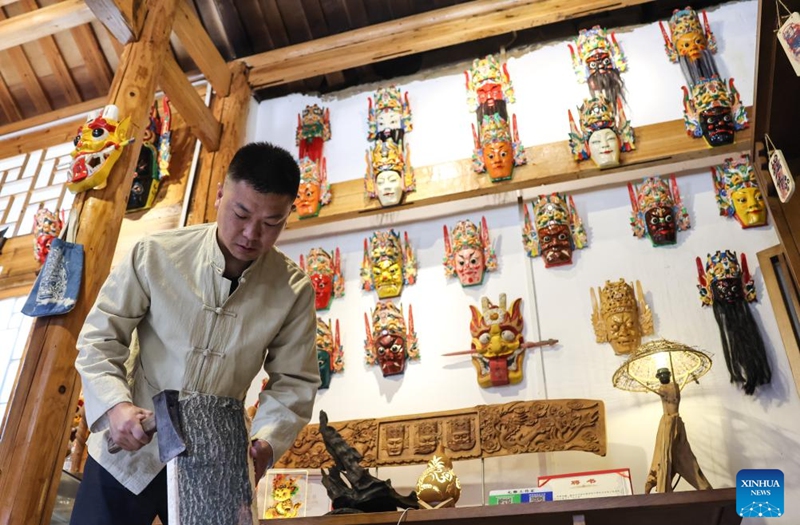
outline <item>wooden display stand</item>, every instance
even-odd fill
[[[698,525],[739,525],[743,519],[736,514],[735,499],[735,488],[722,489],[575,500],[491,506],[453,508],[429,510],[409,510],[401,520],[401,512],[336,515],[293,519],[292,525],[393,525],[400,522],[421,525],[455,525],[461,523],[485,525],[672,525],[679,523]],[[262,525],[270,522],[262,519]]]

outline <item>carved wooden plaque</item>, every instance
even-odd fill
[[[602,456],[606,455],[606,441],[604,403],[599,400],[566,399],[561,400],[523,401],[492,405],[482,405],[467,409],[375,419],[345,421],[331,424],[349,444],[358,450],[364,458],[360,464],[365,467],[425,464],[441,441],[452,460],[485,457],[493,457],[526,453],[574,450],[590,452]],[[333,463],[326,450],[317,425],[308,425],[303,429],[292,447],[275,463],[275,468],[311,468],[330,467]]]

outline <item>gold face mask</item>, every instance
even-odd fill
[[[739,160],[728,159],[722,164],[711,168],[720,214],[730,217],[735,217],[743,228],[748,228],[762,226],[767,224],[767,213],[762,193],[759,187],[748,155],[743,155]]]
[[[369,240],[365,239],[364,244],[364,257],[362,262],[361,273],[362,289],[367,291],[376,290],[380,299],[398,297],[401,293],[404,284],[413,285],[416,281],[416,260],[409,244],[407,233],[402,243],[398,233],[393,230],[375,232]]]
[[[635,288],[622,279],[615,282],[606,281],[605,286],[599,289],[599,305],[594,288],[590,289],[593,310],[592,319],[597,343],[609,342],[617,355],[626,355],[634,351],[641,344],[642,336],[653,334],[653,325],[652,314],[645,300],[640,281],[635,281]]]

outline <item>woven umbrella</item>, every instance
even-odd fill
[[[638,347],[627,360],[613,375],[613,385],[619,389],[636,392],[657,391],[661,384],[656,374],[659,369],[667,368],[671,371],[672,379],[682,389],[689,380],[696,381],[710,370],[712,363],[711,359],[706,353],[683,344],[664,339],[660,339],[645,343]]]

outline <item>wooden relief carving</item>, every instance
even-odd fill
[[[332,424],[347,442],[362,453],[362,467],[425,464],[441,440],[451,460],[484,457],[492,457],[537,452],[548,452],[572,450],[591,452],[602,456],[606,454],[605,418],[603,401],[568,399],[564,400],[525,401],[494,405],[485,405],[459,410],[376,419],[344,421]],[[309,425],[303,429],[291,449],[275,463],[275,468],[316,468],[332,466],[333,462],[325,448],[317,425]]]
[[[591,452],[602,456],[606,454],[604,407],[602,401],[592,400],[547,400],[549,401],[515,402],[499,405],[485,405],[478,407],[480,418],[480,435],[483,457],[501,456],[525,453],[576,450]]]

